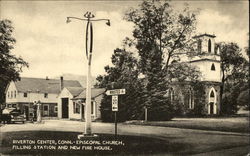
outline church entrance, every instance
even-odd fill
[[[210,102],[209,106],[210,104],[210,114],[214,114],[214,103],[212,102]]]

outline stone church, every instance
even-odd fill
[[[193,114],[194,116],[198,114],[203,115],[218,115],[220,112],[220,95],[221,73],[221,64],[220,51],[218,46],[216,46],[215,40],[216,36],[208,34],[202,34],[192,37],[195,41],[195,48],[198,55],[195,56],[185,61],[191,66],[193,66],[200,71],[201,74],[200,81],[203,86],[203,90],[197,91],[197,88],[192,87],[189,82],[173,82],[169,90],[169,94],[171,101],[177,100],[181,106],[183,114]]]

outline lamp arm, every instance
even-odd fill
[[[108,19],[92,19],[89,21],[111,21]]]
[[[69,19],[75,19],[84,21],[88,21],[88,19],[84,19],[76,17],[66,17]]]

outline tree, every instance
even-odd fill
[[[222,80],[222,82],[220,92],[220,96],[222,100],[222,113],[227,114],[233,114],[237,112],[237,97],[239,96],[241,88],[247,85],[248,79],[248,61],[243,57],[242,52],[239,46],[235,43],[231,42],[232,43],[227,43],[221,42],[220,44],[219,42],[221,60]]]
[[[174,107],[166,96],[166,92],[169,88],[170,83],[175,77],[171,77],[171,71],[178,68],[174,68],[180,62],[180,58],[185,54],[188,54],[193,51],[193,46],[190,44],[193,43],[192,37],[192,33],[195,29],[196,19],[194,13],[189,10],[188,6],[180,13],[174,12],[172,8],[167,1],[154,1],[146,0],[141,3],[137,9],[132,9],[127,12],[125,16],[126,20],[134,23],[133,38],[127,38],[126,43],[131,46],[135,47],[139,55],[138,65],[140,72],[145,75],[144,99],[145,99],[144,105],[149,108],[149,119],[154,120],[168,120],[174,115]],[[185,80],[188,77],[184,77]]]
[[[24,67],[28,67],[28,63],[24,61],[21,57],[16,57],[15,55],[11,54],[11,50],[13,49],[16,42],[15,38],[13,38],[12,34],[14,29],[10,20],[0,20],[0,104],[4,103],[5,101],[5,90],[8,83],[13,80],[14,81],[19,79],[19,73],[22,72],[22,68]]]
[[[97,86],[109,89],[118,89],[122,88],[126,89],[126,95],[120,95],[118,100],[119,102],[119,112],[117,116],[118,121],[124,121],[128,120],[141,118],[142,114],[141,102],[139,97],[141,97],[141,83],[138,79],[138,73],[139,75],[137,64],[137,60],[132,53],[125,50],[126,49],[122,49],[116,48],[111,58],[113,66],[112,67],[108,66],[105,67],[106,75],[99,75],[97,78],[98,83]],[[101,107],[100,108],[102,120],[108,122],[113,121],[114,118],[111,107],[111,96],[105,95],[101,103]]]

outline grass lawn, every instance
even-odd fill
[[[172,152],[178,153],[178,151],[183,151],[188,150],[189,146],[182,143],[177,143],[173,144],[165,140],[153,138],[138,136],[119,136],[115,139],[114,135],[106,134],[99,134],[99,137],[93,138],[87,138],[84,140],[94,140],[102,142],[103,141],[111,141],[118,140],[123,142],[125,144],[117,145],[110,145],[111,150],[87,150],[79,149],[81,150],[69,149],[65,150],[59,149],[54,150],[40,149],[34,149],[34,144],[31,145],[32,149],[18,149],[13,149],[13,140],[55,140],[56,143],[61,142],[58,140],[66,140],[66,141],[70,140],[74,144],[67,143],[62,145],[69,146],[67,147],[76,145],[77,135],[81,133],[73,132],[69,132],[47,131],[21,131],[17,132],[7,132],[2,135],[1,142],[1,146],[0,150],[2,154],[9,154],[14,155],[19,154],[44,155],[107,155],[105,154],[112,155],[134,155],[143,154],[141,155],[148,154],[146,155],[163,153],[166,154],[174,153]],[[27,144],[18,144],[20,148],[24,145],[29,145]],[[47,145],[47,146],[51,145],[51,144],[42,144],[43,148]],[[52,144],[54,146],[60,146],[58,145]],[[95,145],[87,145],[90,146],[97,146]]]
[[[171,127],[180,128],[193,129],[206,130],[221,131],[228,132],[232,132],[249,133],[250,130],[249,125],[249,118],[247,117],[238,117],[232,118],[234,117],[230,118],[176,118],[170,121],[150,121],[146,122],[140,121],[134,121],[128,122],[129,124],[144,125],[154,126]]]

